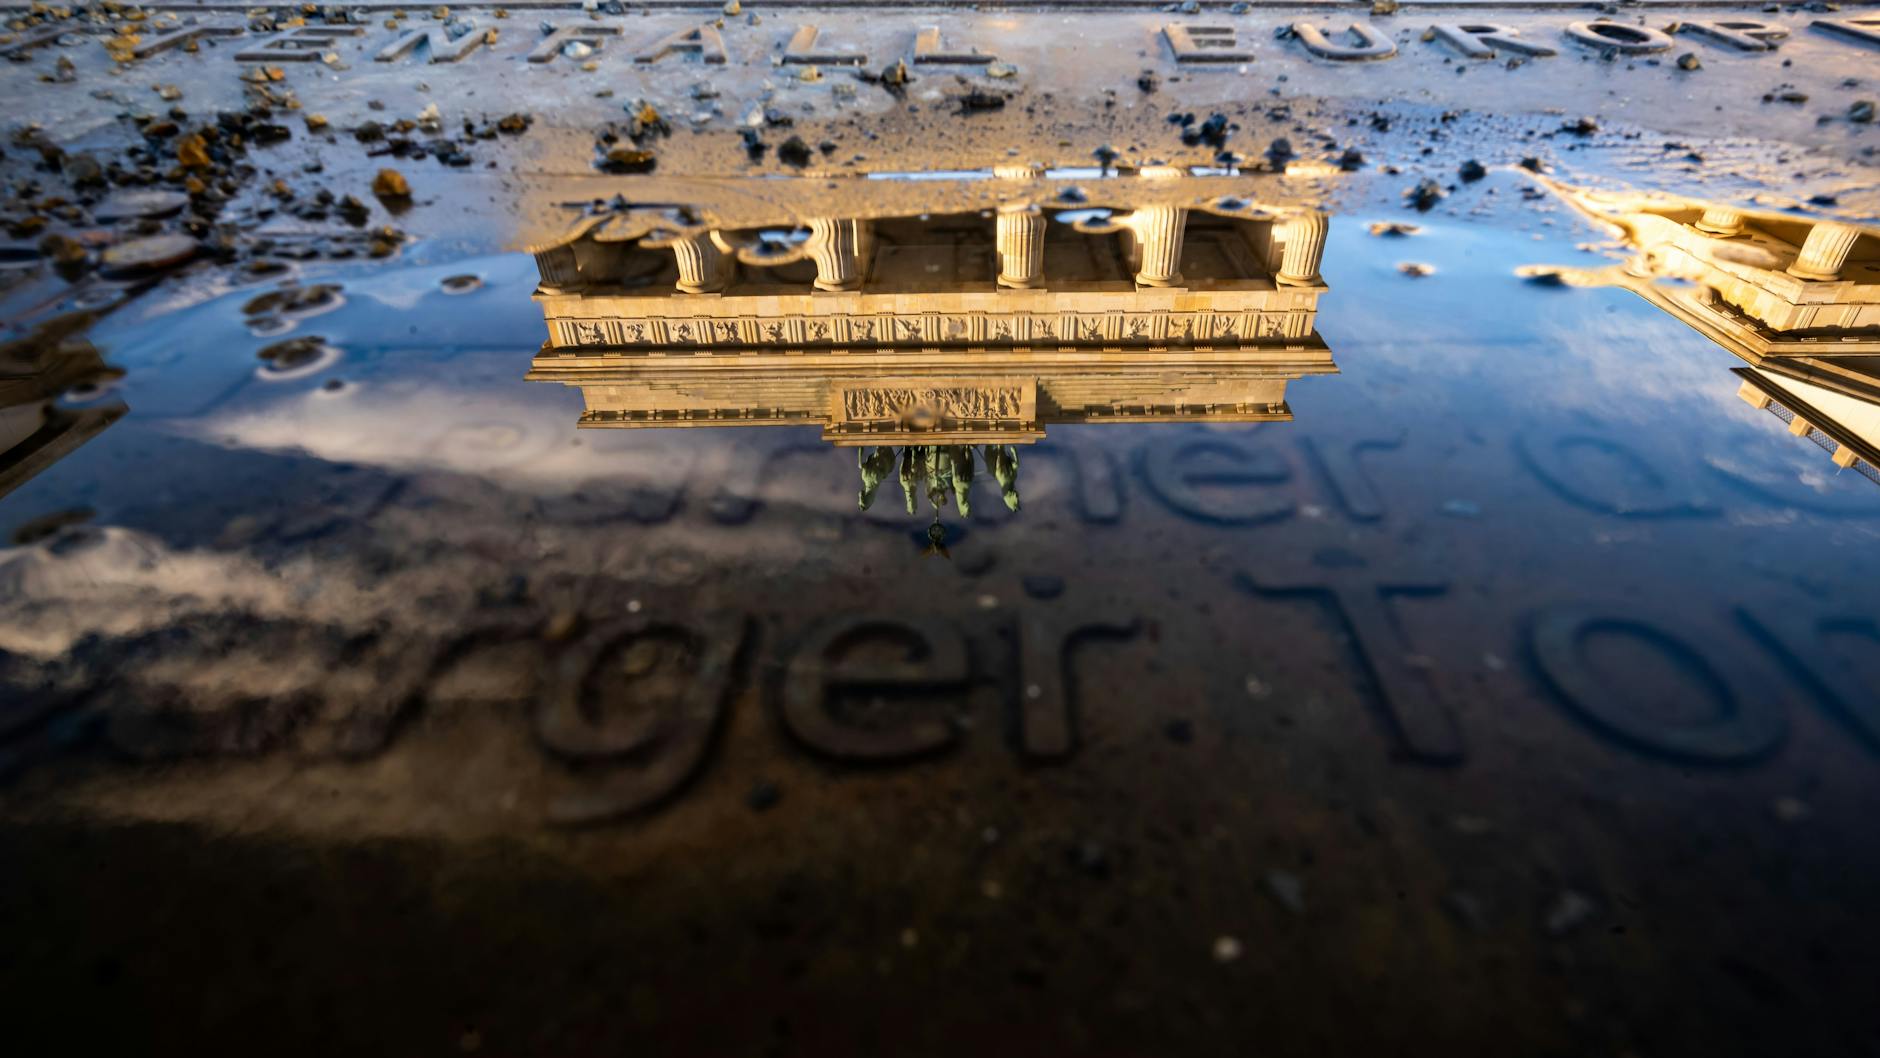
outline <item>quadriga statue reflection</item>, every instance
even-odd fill
[[[908,445],[857,449],[862,484],[857,507],[865,511],[871,508],[881,484],[899,465],[898,477],[908,515],[919,514],[918,495],[924,491],[936,517],[948,504],[950,495],[962,516],[971,516],[971,488],[976,476],[976,461],[982,459],[997,482],[1005,506],[1014,513],[1020,509],[1017,479],[1019,457],[1014,445]]]

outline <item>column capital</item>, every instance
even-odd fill
[[[1278,225],[1277,231],[1282,243],[1280,267],[1274,277],[1276,284],[1291,286],[1313,286],[1320,283],[1320,270],[1326,238],[1329,228],[1329,219],[1325,213],[1314,210],[1293,215]]]
[[[1160,287],[1179,286],[1182,281],[1180,267],[1183,248],[1187,210],[1176,206],[1160,205],[1138,209],[1121,220],[1121,224],[1130,230],[1135,240],[1139,257],[1134,281],[1141,286]]]
[[[1707,207],[1694,226],[1701,232],[1721,236],[1732,236],[1742,233],[1744,226],[1744,214],[1740,211],[1725,207]]]
[[[807,247],[818,271],[813,287],[824,292],[854,291],[861,287],[865,278],[865,257],[869,235],[869,221],[857,219],[813,218],[810,223],[811,234]]]
[[[1817,222],[1811,229],[1793,264],[1787,270],[1788,274],[1808,281],[1832,281],[1839,278],[1839,274],[1860,235],[1860,230],[1850,225],[1832,222]]]

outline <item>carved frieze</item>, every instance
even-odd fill
[[[808,316],[549,318],[557,347],[698,348],[704,347],[827,346],[1061,345],[1202,344],[1298,340],[1311,336],[1314,313],[1309,309],[1286,311],[1106,312],[1102,313],[928,313]]]
[[[981,420],[1008,420],[1028,417],[1031,385],[1013,384],[926,386],[873,385],[844,388],[840,393],[841,420],[852,422],[885,422],[900,423],[923,416],[936,420],[964,419]]]

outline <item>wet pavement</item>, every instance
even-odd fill
[[[1637,104],[1509,98],[1454,110],[1418,22],[1391,29],[1405,55],[1360,97],[1336,63],[1281,65],[1270,28],[1253,37],[1269,74],[1208,76],[1108,39],[1171,16],[1029,13],[1005,21],[1087,19],[1083,46],[1119,64],[1028,81],[1053,50],[1025,26],[959,80],[918,64],[903,92],[882,87],[882,61],[785,86],[778,65],[678,65],[604,99],[551,100],[580,61],[503,60],[504,107],[378,118],[365,100],[472,73],[458,64],[285,77],[334,132],[225,71],[151,65],[205,102],[198,114],[124,123],[98,98],[61,99],[51,52],[3,72],[47,100],[39,132],[8,131],[0,485],[0,993],[28,1049],[536,1054],[1384,1053],[1877,1054],[1874,810],[1880,799],[1880,227],[1870,125],[1844,113],[1880,88],[1866,53],[1798,33],[1797,67],[1727,74],[1745,56],[1704,51],[1704,73],[1752,95],[1804,77],[1840,118],[1779,101],[1697,124],[1663,86],[1683,45],[1617,89]],[[947,39],[993,41],[982,16],[947,12]],[[1567,90],[1621,76],[1571,53]],[[997,111],[923,96],[1011,92]],[[200,126],[207,163],[165,170]],[[1519,12],[1528,39],[1565,17]],[[1493,61],[1462,80],[1535,72]],[[778,160],[794,136],[812,164]]]

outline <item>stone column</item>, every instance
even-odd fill
[[[572,244],[566,244],[551,249],[537,252],[533,255],[537,264],[539,276],[539,287],[546,293],[559,293],[581,286],[576,253]]]
[[[1742,233],[1744,222],[1744,214],[1738,210],[1722,207],[1710,207],[1705,209],[1695,226],[1699,231],[1720,236],[1732,236]]]
[[[809,248],[817,269],[816,290],[843,291],[859,289],[865,279],[863,255],[869,241],[868,220],[815,218],[810,221],[811,232]]]
[[[1135,281],[1144,286],[1167,286],[1179,284],[1182,278],[1179,269],[1182,252],[1187,210],[1178,206],[1149,206],[1131,213],[1127,224],[1136,240],[1140,255]]]
[[[1821,221],[1812,227],[1795,261],[1787,270],[1789,274],[1806,280],[1827,281],[1836,279],[1859,236],[1859,229],[1849,225]]]
[[[1324,213],[1313,211],[1294,216],[1281,225],[1282,253],[1279,270],[1274,278],[1279,285],[1311,286],[1321,281],[1319,274],[1328,228],[1328,219]]]
[[[1127,220],[1141,254],[1135,281],[1144,286],[1167,286],[1180,284],[1182,278],[1179,271],[1182,252],[1187,210],[1172,206],[1151,206],[1133,212]],[[1138,178],[1157,182],[1180,179],[1187,175],[1183,169],[1173,166],[1147,166],[1138,171]]]
[[[734,262],[712,241],[709,234],[674,240],[673,247],[680,277],[675,287],[682,293],[697,294],[722,291],[728,282]]]
[[[995,247],[1001,265],[997,281],[1001,287],[1028,288],[1038,285],[1042,276],[1042,252],[1046,221],[1039,207],[1029,202],[1013,202],[1000,207],[996,220]],[[1004,163],[993,166],[994,179],[1013,182],[1035,181],[1041,178],[1046,170],[1038,163]]]
[[[1038,285],[1042,279],[1042,260],[1047,219],[1037,206],[1029,203],[1019,203],[1000,207],[996,221],[995,244],[1000,264],[997,280],[999,287],[1028,288]]]

